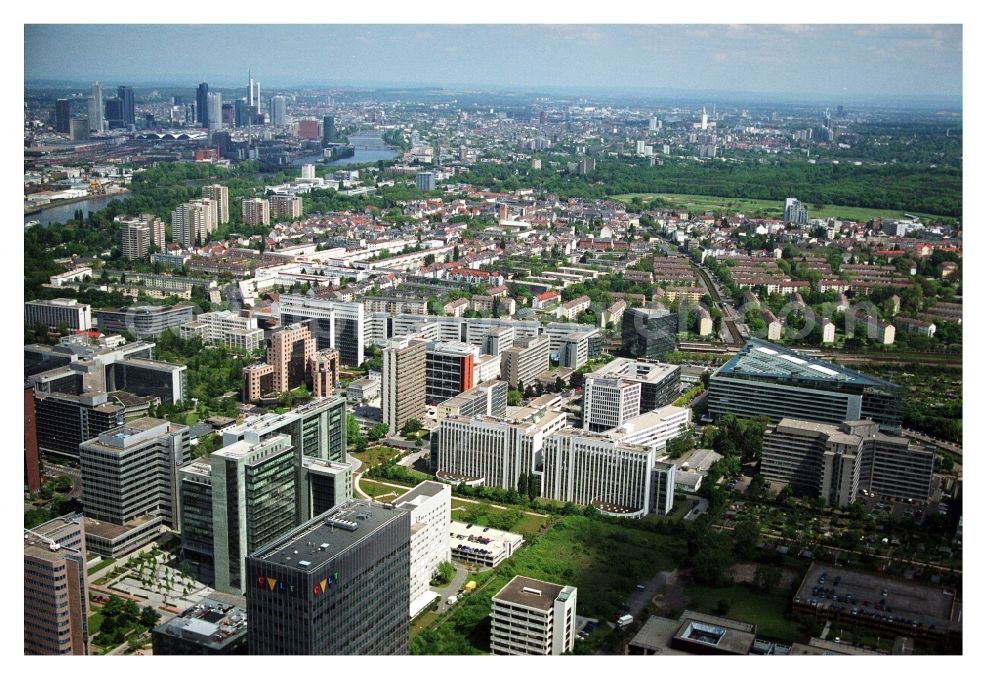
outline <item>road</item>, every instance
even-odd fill
[[[75,468],[67,465],[56,464],[48,459],[44,464],[45,473],[60,476],[67,476],[73,480],[73,486],[70,492],[66,494],[68,498],[82,498],[82,489],[81,472],[79,468]]]
[[[654,577],[647,581],[642,586],[646,589],[640,589],[636,588],[625,603],[630,614],[636,619],[641,613],[650,603],[655,596],[663,592],[669,583],[673,582],[677,575],[676,571],[659,571]]]
[[[903,428],[902,435],[925,443],[930,444],[959,455],[962,455],[962,448],[961,444],[957,444],[939,439],[911,430]]]

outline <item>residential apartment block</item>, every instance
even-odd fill
[[[555,584],[517,575],[493,597],[490,616],[490,641],[491,655],[560,655],[572,652],[575,644],[577,591],[575,587]]]

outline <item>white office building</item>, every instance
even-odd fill
[[[491,653],[495,655],[558,655],[572,653],[575,643],[576,607],[577,591],[575,587],[555,584],[518,575],[493,597],[490,618],[490,641]]]
[[[425,481],[393,501],[397,508],[405,509],[410,512],[410,617],[414,617],[424,608],[439,596],[429,588],[440,562],[450,562],[451,487],[446,484],[432,481]]]
[[[642,390],[641,383],[627,381],[620,378],[608,378],[587,374],[584,383],[583,410],[583,430],[601,432],[618,427],[627,421],[639,415]]]
[[[317,342],[317,350],[332,348],[338,350],[340,356],[341,364],[354,367],[360,366],[364,362],[365,326],[365,311],[362,303],[318,299],[296,294],[281,294],[272,314],[281,318],[281,324],[285,326],[293,323],[315,321],[310,324],[311,331]]]

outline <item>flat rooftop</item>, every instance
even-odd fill
[[[146,515],[137,517],[121,525],[88,517],[84,521],[84,530],[86,535],[90,535],[104,540],[113,541],[125,535],[134,530],[144,528],[154,521],[158,523],[162,521],[162,517],[158,515]]]
[[[658,383],[665,377],[681,369],[676,365],[671,365],[655,362],[618,357],[607,364],[591,372],[587,377],[614,378],[623,378],[644,383]]]
[[[395,499],[393,502],[396,506],[405,506],[408,504],[421,502],[428,498],[432,498],[446,492],[450,492],[450,487],[444,484],[435,481],[425,480],[412,489]]]
[[[491,558],[495,558],[501,554],[505,554],[508,544],[519,546],[523,541],[522,535],[501,530],[452,520],[449,527],[450,543],[450,549],[454,551],[463,546],[482,550]]]
[[[397,518],[404,518],[409,524],[409,513],[391,505],[362,500],[351,500],[320,515],[251,554],[253,558],[278,565],[309,571],[326,564],[387,523]]]
[[[156,627],[155,632],[195,642],[202,645],[221,647],[245,637],[247,632],[247,616],[244,599],[239,599],[240,603],[227,603],[208,598],[179,615],[172,618]]]
[[[650,616],[630,642],[629,645],[653,651],[657,654],[669,654],[676,655],[687,654],[669,647],[671,640],[681,627],[681,623],[677,620],[673,620],[668,618],[654,615]]]
[[[753,624],[686,610],[679,619],[681,626],[673,639],[675,647],[703,644],[722,652],[744,655],[749,654],[756,637],[756,628]]]
[[[794,600],[795,605],[829,610],[850,617],[858,615],[865,621],[881,621],[904,628],[908,626],[943,632],[960,627],[961,606],[957,601],[955,591],[927,586],[904,580],[814,563],[805,575]]]
[[[537,610],[546,611],[552,608],[555,602],[565,587],[561,585],[517,575],[493,597],[494,601],[498,600],[533,608]]]

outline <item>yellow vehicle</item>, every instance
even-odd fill
[[[473,580],[466,582],[464,589],[465,593],[471,593],[477,587],[477,582]]]

